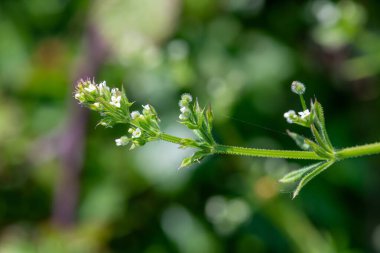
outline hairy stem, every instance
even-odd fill
[[[347,148],[342,149],[336,152],[336,155],[338,159],[344,159],[356,157],[369,155],[378,154],[380,153],[380,142],[376,142],[378,143],[375,143],[364,145]]]
[[[278,158],[295,159],[321,160],[327,160],[319,156],[313,152],[309,151],[304,151],[282,150],[261,149],[251,148],[247,148],[231,146],[223,145],[215,145],[215,153],[220,154],[241,155],[245,156],[264,157]]]
[[[232,146],[216,144],[214,145],[213,154],[243,155],[242,156],[262,157],[277,158],[294,159],[317,160],[327,160],[324,158],[319,156],[311,151],[278,150],[268,149],[247,148],[241,147]],[[376,143],[353,147],[341,149],[335,153],[337,159],[340,160],[361,156],[377,154],[380,154],[380,142]],[[193,144],[191,143],[191,139],[182,138],[164,133],[160,133],[160,139],[169,142],[181,145],[183,145],[195,148],[199,148],[195,143]]]
[[[185,145],[189,147],[198,148],[198,147],[195,143],[192,139],[182,138],[168,134],[164,133],[161,133],[159,137],[159,139],[169,142],[181,145]],[[194,143],[192,143],[193,141]]]

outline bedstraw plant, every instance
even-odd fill
[[[80,104],[100,113],[101,118],[99,125],[106,127],[111,127],[116,124],[126,124],[127,128],[126,134],[114,140],[117,146],[128,146],[133,149],[152,141],[161,140],[177,144],[182,148],[194,148],[196,152],[182,161],[180,168],[184,168],[202,160],[206,156],[217,154],[237,155],[259,157],[314,160],[318,162],[286,174],[280,179],[280,183],[290,183],[299,182],[293,193],[293,199],[297,196],[302,188],[317,175],[326,170],[335,163],[344,159],[380,153],[380,142],[337,150],[332,144],[327,133],[322,105],[316,99],[312,99],[308,108],[303,96],[306,89],[302,82],[294,81],[291,85],[291,91],[299,96],[302,108],[300,112],[290,110],[283,115],[289,124],[296,124],[310,129],[312,138],[305,137],[297,133],[288,130],[288,134],[302,150],[278,150],[238,147],[218,144],[214,139],[212,134],[213,114],[210,106],[201,107],[197,99],[188,94],[183,94],[179,102],[179,122],[194,132],[195,138],[183,138],[163,132],[160,128],[160,120],[156,111],[152,105],[143,105],[140,111],[136,110],[130,111],[133,103],[129,101],[123,89],[114,88],[110,89],[105,81],[98,84],[93,80],[87,79],[78,81],[74,97]]]

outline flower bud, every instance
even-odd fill
[[[306,89],[304,84],[298,81],[293,81],[291,85],[291,91],[296,94],[300,95],[304,94],[304,93]]]
[[[128,144],[129,142],[129,138],[127,136],[123,136],[117,139],[115,139],[116,146],[124,146]]]
[[[191,95],[187,93],[184,93],[183,95],[182,93],[181,100],[188,102],[188,103],[192,101],[193,100]]]

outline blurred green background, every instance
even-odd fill
[[[180,161],[192,152],[163,142],[152,143],[133,151],[115,146],[114,140],[126,132],[122,126],[111,129],[96,127],[99,116],[80,108],[72,99],[73,86],[79,78],[95,77],[97,81],[106,80],[109,86],[124,86],[130,98],[140,104],[153,103],[161,117],[163,130],[181,136],[192,136],[185,128],[176,122],[179,114],[177,103],[181,93],[189,92],[198,97],[202,104],[212,103],[215,116],[215,136],[220,143],[233,145],[291,149],[298,148],[284,132],[288,128],[302,132],[300,128],[287,124],[282,114],[289,109],[301,110],[298,98],[290,92],[290,82],[298,79],[307,85],[307,98],[316,97],[325,106],[328,131],[337,148],[378,141],[380,134],[379,92],[380,54],[380,0],[354,1],[312,0],[308,1],[260,0],[75,0],[0,0],[0,253],[69,253],[126,252],[159,253],[268,252],[345,253],[380,252],[380,155],[345,161],[337,164],[309,184],[296,200],[291,200],[291,187],[280,186],[276,180],[287,172],[308,163],[289,160],[214,156],[189,169],[177,171]]]

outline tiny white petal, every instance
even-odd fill
[[[129,141],[128,137],[124,136],[121,137],[117,139],[115,139],[115,142],[117,146],[123,146],[127,145]]]
[[[140,128],[136,128],[133,132],[132,134],[132,138],[139,138],[141,136],[141,132]]]
[[[121,98],[120,94],[119,96],[113,95],[112,97],[111,95],[111,100],[110,104],[116,107],[120,108],[121,104],[120,105]]]
[[[103,95],[104,91],[107,90],[109,91],[109,87],[106,85],[106,81],[104,81],[98,85],[98,88],[101,95]]]
[[[288,123],[293,123],[293,119],[291,118],[296,117],[297,117],[297,116],[294,110],[289,110],[289,111],[284,113],[284,117],[285,117]]]
[[[90,83],[87,87],[83,88],[87,91],[90,92],[92,92],[96,90],[96,86],[94,84]]]
[[[187,107],[181,107],[180,109],[181,113],[185,113],[185,112],[189,111]]]
[[[133,111],[131,114],[131,118],[134,119],[135,119],[141,115],[139,111]]]
[[[308,109],[302,112],[297,113],[300,115],[302,119],[304,119],[310,115],[310,111]]]
[[[78,99],[84,94],[80,93],[75,93],[74,98],[76,99]]]

